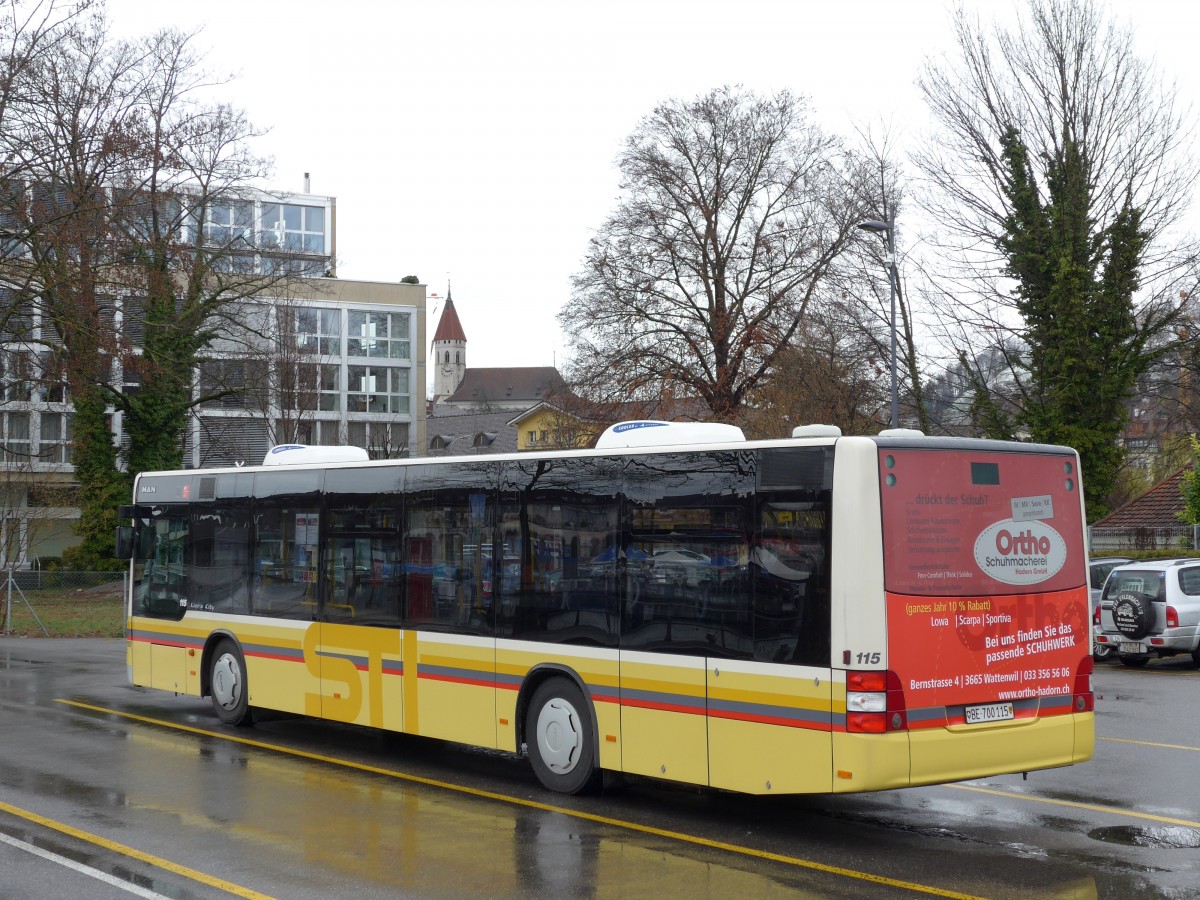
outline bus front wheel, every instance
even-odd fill
[[[214,650],[211,658],[209,686],[213,709],[224,723],[236,726],[252,725],[252,714],[248,704],[248,694],[245,663],[242,653],[234,642],[227,639],[221,641]]]
[[[544,787],[558,793],[575,794],[591,790],[598,786],[601,775],[596,766],[595,738],[586,699],[578,687],[566,678],[554,678],[543,683],[535,690],[528,709],[525,732],[528,752],[535,773]]]

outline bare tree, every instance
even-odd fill
[[[862,210],[848,184],[858,176],[839,143],[808,120],[805,102],[785,91],[767,98],[727,86],[690,101],[668,100],[637,126],[618,159],[624,197],[591,241],[583,271],[574,278],[573,298],[558,315],[574,354],[569,372],[573,384],[592,398],[654,399],[666,389],[702,399],[717,420],[736,420],[748,393],[769,374],[798,331],[843,251],[853,241]]]
[[[64,360],[74,413],[76,475],[86,487],[85,553],[100,558],[108,550],[115,507],[127,492],[127,474],[180,466],[189,411],[199,400],[192,391],[194,368],[219,333],[227,307],[246,297],[277,294],[296,276],[323,272],[327,262],[275,241],[262,241],[254,224],[254,185],[267,169],[247,148],[258,133],[239,110],[202,99],[223,80],[210,77],[194,47],[193,35],[168,30],[138,41],[112,40],[102,14],[74,19],[51,48],[26,65],[21,91],[8,97],[2,146],[6,169],[0,204],[18,239],[0,274],[38,314],[42,341]],[[110,435],[108,418],[112,407],[121,412],[128,441],[119,455]]]
[[[810,314],[788,350],[781,354],[773,376],[763,381],[750,395],[741,423],[751,437],[776,438],[788,435],[795,426],[816,423],[836,425],[846,434],[870,434],[886,424],[889,405],[889,346],[886,337],[879,339],[875,312],[848,297],[838,304],[824,304],[820,311]]]
[[[1177,292],[1194,278],[1195,246],[1180,235],[1180,221],[1190,198],[1196,171],[1190,151],[1191,120],[1177,108],[1173,91],[1135,51],[1130,32],[1107,19],[1091,0],[1028,0],[1014,29],[987,25],[960,8],[955,18],[957,59],[930,62],[918,83],[938,123],[936,133],[916,158],[926,177],[925,209],[937,226],[938,270],[944,295],[954,300],[950,322],[962,350],[982,338],[987,345],[1016,348],[1008,360],[1021,400],[1018,418],[997,425],[1037,440],[1071,444],[1082,453],[1090,518],[1102,513],[1121,460],[1118,442],[1131,392],[1144,369],[1173,342],[1172,327],[1183,311]]]

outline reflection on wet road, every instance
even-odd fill
[[[1181,796],[1200,745],[1195,716],[1163,715],[1161,709],[1191,703],[1195,680],[1101,667],[1097,758],[1081,767],[942,787],[857,796],[748,798],[639,781],[587,798],[563,798],[540,790],[524,762],[507,756],[282,716],[248,729],[223,728],[202,702],[124,685],[123,642],[0,641],[0,794],[8,806],[78,830],[75,836],[0,808],[0,833],[57,851],[151,891],[174,897],[251,896],[478,897],[777,897],[1187,897],[1200,880],[1195,838],[1200,832],[1196,792]],[[81,878],[44,860],[37,878]],[[22,852],[0,841],[1,866]],[[30,895],[79,895],[71,889]]]

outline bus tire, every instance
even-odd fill
[[[583,694],[575,684],[566,678],[556,677],[543,682],[535,691],[528,708],[525,732],[527,749],[535,774],[546,789],[560,793],[575,794],[592,790],[600,784],[601,774],[596,765],[595,735],[589,707]]]
[[[252,712],[248,704],[248,686],[244,656],[234,641],[224,638],[214,648],[210,661],[209,689],[213,709],[222,722],[236,726],[247,726],[253,723]]]

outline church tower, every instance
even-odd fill
[[[432,341],[432,351],[431,364],[434,374],[433,391],[434,397],[445,397],[454,393],[465,378],[466,364],[465,335],[453,303],[451,292],[448,286],[447,298]]]

